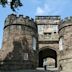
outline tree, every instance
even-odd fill
[[[15,11],[15,8],[23,6],[22,5],[22,4],[20,0],[0,0],[0,5],[3,5],[1,6],[6,7],[6,4],[8,4],[12,10],[13,11]]]

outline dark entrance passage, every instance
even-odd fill
[[[53,58],[55,61],[55,67],[57,67],[57,54],[55,50],[49,48],[45,48],[41,50],[40,49],[39,56],[39,67],[43,67],[43,59],[47,58],[50,57],[48,58]]]

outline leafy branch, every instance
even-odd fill
[[[15,11],[15,8],[20,7],[22,6],[22,4],[20,0],[0,0],[0,5],[2,5],[4,7],[6,6],[6,4],[10,5],[10,8],[12,9],[12,11]],[[8,1],[10,1],[8,2]],[[9,3],[9,4],[8,3]]]

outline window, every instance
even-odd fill
[[[48,33],[48,35],[51,35],[51,33]]]
[[[24,60],[28,60],[28,53],[24,53]]]
[[[45,40],[46,39],[50,39],[51,37],[51,33],[44,33]]]
[[[59,41],[59,50],[62,51],[63,49],[63,37],[61,37]]]
[[[34,36],[32,39],[32,46],[33,50],[36,50],[36,38]]]
[[[56,34],[56,32],[53,33]]]

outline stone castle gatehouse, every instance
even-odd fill
[[[58,68],[59,71],[64,72],[68,72],[72,71],[72,55],[71,57],[72,51],[72,17],[66,18],[63,20],[61,20],[60,16],[37,16],[36,15],[35,20],[31,18],[27,17],[29,16],[24,17],[23,15],[16,16],[15,14],[11,14],[10,16],[9,14],[5,21],[4,26],[3,39],[2,48],[0,50],[0,67],[1,71],[3,69],[8,70],[6,69],[10,70],[23,69],[35,69],[39,67],[39,68],[43,68],[45,65],[47,69],[52,68]]]

